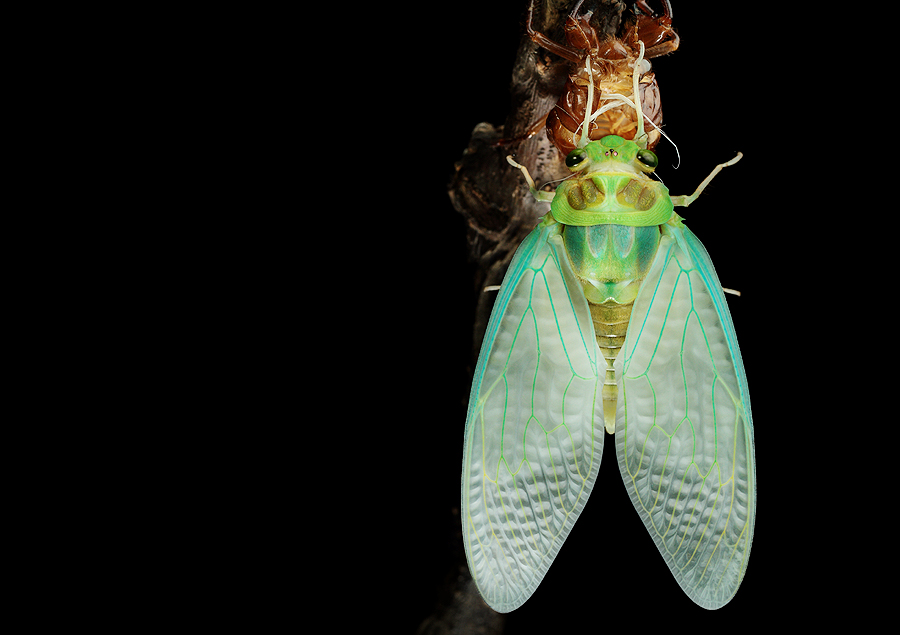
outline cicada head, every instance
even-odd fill
[[[658,165],[658,159],[655,153],[647,149],[639,142],[626,139],[616,135],[608,135],[598,140],[591,142],[581,148],[576,148],[569,153],[565,160],[566,166],[573,172],[580,172],[586,169],[588,173],[600,171],[607,172],[632,172],[636,174],[651,174]]]

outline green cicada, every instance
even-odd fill
[[[620,471],[633,504],[679,584],[692,600],[706,609],[720,608],[734,596],[746,570],[754,527],[756,495],[753,435],[747,381],[725,296],[705,248],[673,210],[691,203],[718,171],[741,158],[719,165],[691,196],[670,196],[664,184],[649,177],[658,163],[654,154],[636,142],[610,135],[572,150],[565,163],[575,173],[552,194],[537,191],[523,168],[535,197],[551,201],[551,210],[518,248],[498,293],[476,367],[467,415],[462,482],[463,535],[470,570],[485,601],[498,612],[514,611],[535,591],[581,512],[596,481],[606,432],[614,433]]]

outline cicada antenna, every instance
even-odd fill
[[[545,182],[541,187],[542,188],[576,177],[578,174],[574,173],[567,175],[567,176]]]

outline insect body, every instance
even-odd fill
[[[717,172],[741,158],[719,165],[691,196],[670,196],[664,184],[649,178],[657,159],[643,144],[610,135],[571,151],[565,162],[575,174],[552,194],[531,190],[541,200],[552,200],[551,209],[515,253],[495,303],[474,376],[467,417],[462,482],[462,514],[464,541],[470,569],[483,597],[496,611],[509,612],[524,603],[537,587],[579,515],[596,480],[606,431],[614,434],[619,468],[630,498],[677,581],[692,600],[709,610],[721,607],[733,597],[745,573],[754,525],[756,498],[753,436],[747,383],[733,327],[721,286],[705,249],[673,209],[691,204]]]

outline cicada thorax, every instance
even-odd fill
[[[587,226],[564,226],[562,233],[563,243],[574,273],[580,282],[591,313],[597,344],[607,363],[602,391],[605,427],[610,433],[614,433],[618,391],[614,363],[623,345],[633,306],[642,282],[650,270],[660,242],[661,233],[659,225],[637,227],[612,224]]]

